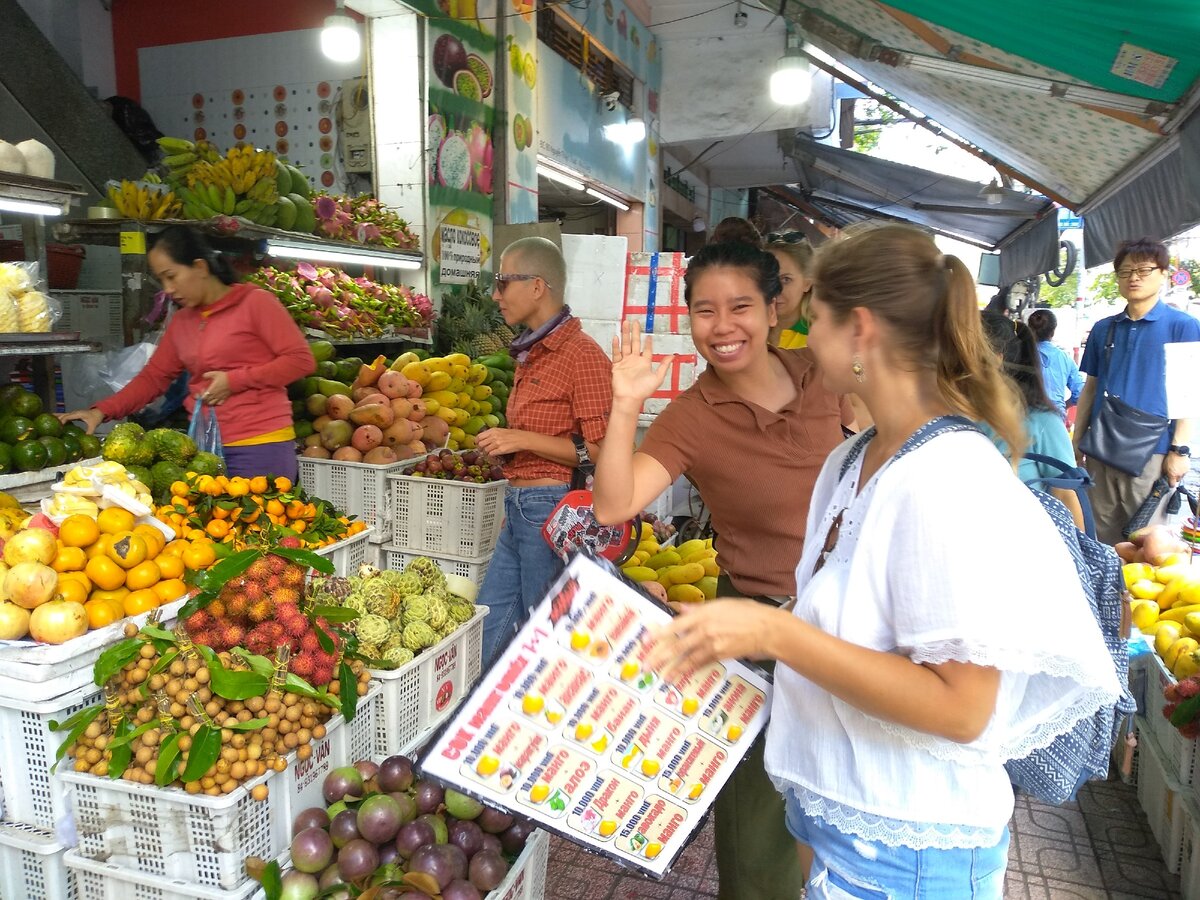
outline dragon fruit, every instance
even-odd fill
[[[472,177],[470,151],[467,143],[459,133],[452,132],[446,136],[438,152],[438,175],[440,183],[446,187],[461,190],[469,189]]]

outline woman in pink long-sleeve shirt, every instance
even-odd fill
[[[159,234],[148,254],[149,269],[180,307],[171,319],[156,350],[147,365],[125,388],[89,409],[64,413],[60,419],[84,422],[89,433],[104,421],[134,414],[163,393],[184,369],[189,373],[189,394],[184,403],[190,412],[198,399],[215,407],[229,475],[283,475],[295,480],[297,468],[291,408],[285,386],[315,371],[314,358],[300,330],[279,301],[269,291],[237,282],[229,265],[200,234],[184,226],[171,226]]]

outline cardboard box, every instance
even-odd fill
[[[636,317],[641,321],[645,333],[680,335],[690,333],[690,322],[684,296],[684,280],[688,259],[683,253],[653,253],[635,252],[629,254],[626,263],[626,281],[623,317]]]

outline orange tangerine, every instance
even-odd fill
[[[170,487],[170,494],[174,497],[186,497],[190,491],[190,489],[186,482],[180,481],[174,481]]]
[[[123,618],[125,613],[121,602],[104,599],[95,599],[87,600],[84,594],[86,602],[82,601],[90,629],[97,629]]]
[[[147,559],[148,550],[145,540],[131,531],[126,531],[114,535],[112,543],[107,552],[108,557],[125,569],[132,569]]]
[[[103,510],[99,514],[96,521],[100,533],[114,535],[122,532],[131,531],[135,524],[135,517],[129,511],[117,506],[113,506]]]
[[[183,562],[182,557],[171,554],[164,553],[157,556],[154,560],[157,564],[163,579],[176,579],[182,577],[186,568]]]
[[[269,514],[276,516],[280,516],[285,514],[286,508],[283,503],[276,499],[270,499],[266,505],[266,509]]]
[[[211,544],[206,541],[196,541],[185,550],[183,556],[183,562],[187,568],[196,571],[206,569],[212,565],[216,559],[215,552]]]
[[[57,585],[57,593],[67,600],[81,603],[85,603],[88,597],[88,591],[82,582],[74,579],[68,579],[66,580],[60,580]]]
[[[248,479],[239,476],[229,480],[228,492],[230,496],[237,497],[246,496],[250,491],[250,484]]]
[[[130,592],[127,588],[121,587],[114,590],[93,590],[89,597],[94,600],[99,599],[114,603],[123,608],[123,600]]]
[[[77,514],[67,517],[59,527],[59,538],[65,547],[85,548],[94,543],[100,537],[100,530],[96,520],[89,516]]]
[[[161,604],[169,603],[179,599],[184,596],[188,589],[186,585],[182,579],[174,578],[176,579],[165,579],[158,582],[151,588],[159,599]]]
[[[58,583],[60,586],[64,583],[70,581],[74,581],[80,584],[84,587],[86,593],[90,593],[93,586],[91,581],[83,571],[70,572],[60,573],[58,577]]]
[[[279,476],[274,479],[274,486],[277,491],[285,493],[292,489],[292,482],[287,477]]]
[[[230,533],[230,523],[223,519],[216,518],[209,522],[205,530],[207,534],[213,538],[220,540]]]
[[[125,614],[130,616],[140,614],[156,608],[160,605],[159,598],[153,590],[143,589],[131,592],[123,598],[123,606]]]
[[[96,556],[106,556],[108,549],[111,545],[112,541],[112,535],[108,534],[101,534],[98,540],[84,551],[90,560]]]
[[[264,476],[255,476],[249,480],[249,489],[252,494],[262,494],[269,490],[270,486],[268,479]]]
[[[85,568],[84,572],[97,588],[107,591],[115,590],[124,586],[125,582],[125,573],[122,567],[106,555],[98,555],[89,560]]]
[[[126,586],[135,591],[152,587],[161,580],[161,570],[154,560],[147,559],[130,569],[126,576]]]
[[[183,552],[191,545],[187,540],[180,538],[176,538],[167,544],[164,548],[161,555],[178,558],[182,558]]]
[[[146,543],[148,557],[153,558],[159,555],[165,547],[166,541],[162,531],[150,524],[141,524],[132,529],[133,533],[143,538]]]
[[[52,568],[57,572],[63,573],[83,570],[88,559],[85,552],[80,546],[64,546],[59,549],[52,564]]]

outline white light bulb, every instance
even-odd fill
[[[772,73],[769,84],[770,96],[773,102],[779,105],[799,105],[806,102],[811,92],[811,77],[807,63],[804,58],[796,56],[784,56],[779,60],[776,70]]]
[[[320,37],[322,53],[328,58],[337,62],[352,62],[359,58],[361,51],[361,40],[357,24],[351,16],[343,13],[337,13],[326,18]]]

